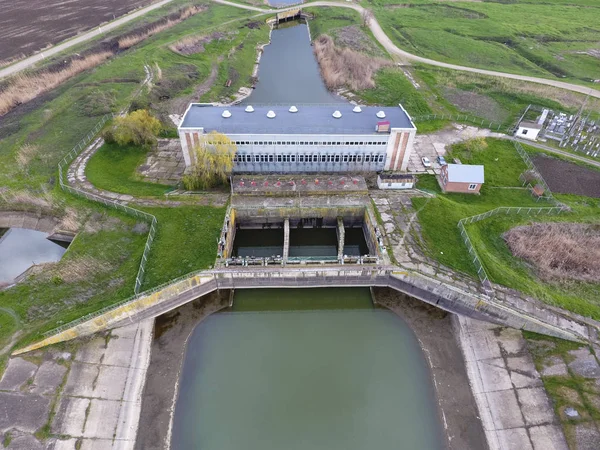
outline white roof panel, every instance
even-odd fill
[[[447,165],[448,175],[448,181],[452,182],[484,183],[484,166],[482,165],[449,164]]]

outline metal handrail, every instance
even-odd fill
[[[59,178],[59,184],[62,189],[74,195],[81,196],[85,198],[122,211],[137,218],[142,218],[150,223],[150,228],[136,278],[134,289],[135,294],[139,293],[142,285],[149,253],[155,236],[158,222],[154,215],[142,211],[85,191],[75,187],[70,186],[64,179],[64,173],[65,167],[68,171],[69,166],[97,135],[107,121],[113,118],[114,114],[110,113],[103,116],[93,129],[66,154],[58,164]]]

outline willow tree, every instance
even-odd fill
[[[234,158],[237,151],[236,144],[223,134],[213,131],[200,137],[200,143],[193,148],[193,153],[195,161],[188,173],[183,178],[183,182],[186,189],[191,190],[206,189],[226,183],[234,164]]]

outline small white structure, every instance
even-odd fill
[[[515,134],[516,137],[530,140],[535,141],[539,134],[542,129],[542,124],[534,122],[528,121],[521,121]]]
[[[410,189],[414,187],[415,181],[415,177],[410,174],[385,174],[383,173],[378,175],[377,180],[377,184],[379,189]]]

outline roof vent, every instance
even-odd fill
[[[363,111],[362,110],[360,106],[356,105],[353,109],[354,114],[355,113],[359,113]]]
[[[331,115],[335,118],[338,119],[342,117],[341,111],[337,110]]]
[[[228,118],[232,116],[231,112],[228,110],[224,110],[222,113],[222,117],[224,118]]]
[[[267,117],[270,118],[275,118],[276,116],[275,112],[271,110],[269,110],[267,114]]]
[[[250,105],[249,105],[245,108],[245,112],[250,113],[254,112],[254,108]]]
[[[376,113],[376,116],[379,118],[385,118],[386,116],[385,112],[384,111],[380,111]]]
[[[296,106],[292,106],[289,108],[289,112],[294,113],[298,112],[298,108]]]

